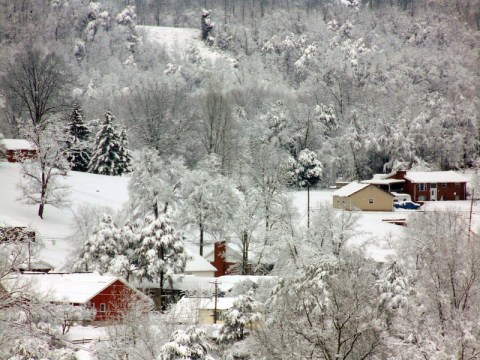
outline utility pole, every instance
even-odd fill
[[[469,219],[468,236],[468,240],[470,243],[471,231],[472,215],[473,211],[473,207],[475,190],[473,188],[472,193],[471,204],[470,208]]]
[[[210,283],[214,284],[215,288],[214,295],[214,306],[213,323],[216,324],[217,322],[217,310],[218,292],[218,285],[220,284],[216,278],[215,281],[211,282]]]

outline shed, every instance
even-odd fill
[[[124,280],[118,277],[110,275],[101,275],[97,273],[26,273],[13,276],[1,285],[9,292],[12,288],[20,283],[23,286],[28,286],[32,294],[50,303],[79,305],[90,306],[96,311],[94,321],[103,321],[119,317],[131,302],[133,297],[140,300],[151,302],[150,298],[138,290],[131,286]]]
[[[371,184],[368,184],[356,182],[351,182],[351,183],[333,192],[333,207],[337,209],[350,210],[356,209],[366,211],[393,211],[393,195]]]
[[[35,158],[37,153],[37,148],[33,144],[28,141],[24,139],[2,139],[0,142],[2,146],[5,150],[5,156],[8,162],[20,162],[26,159]]]
[[[237,298],[233,297],[218,297],[215,304],[215,297],[207,298],[184,297],[170,309],[170,314],[175,322],[183,323],[208,324],[214,324],[215,308],[216,310],[216,324],[223,324],[224,315],[233,305]]]

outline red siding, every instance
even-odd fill
[[[6,151],[7,161],[10,162],[20,162],[26,159],[35,158],[36,156],[36,150],[25,150],[27,149],[21,150],[13,150],[9,149]]]
[[[132,297],[139,297],[136,293],[119,280],[117,280],[90,300],[90,304],[95,308],[96,312],[95,321],[102,321],[117,318],[122,315],[123,311],[126,310]],[[101,303],[105,304],[105,311],[101,313]]]
[[[420,196],[424,196],[424,201],[441,200],[466,200],[467,196],[466,189],[466,182],[461,183],[437,183],[437,198],[432,200],[431,195],[431,184],[426,182],[425,190],[420,192],[420,188],[419,184],[413,183],[406,179],[406,192],[411,195],[413,201],[423,201],[418,199]],[[441,185],[445,184],[445,188]]]

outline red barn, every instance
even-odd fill
[[[119,318],[131,303],[132,299],[151,302],[150,298],[130,285],[124,280],[118,277],[109,275],[101,275],[97,273],[50,273],[46,274],[38,273],[25,273],[17,276],[15,284],[18,284],[19,279],[23,285],[29,284],[32,293],[51,303],[79,305],[91,307],[95,310],[96,314],[94,320],[99,322]]]
[[[4,155],[8,162],[20,162],[26,159],[35,158],[37,153],[36,147],[28,141],[23,139],[2,139],[0,142],[0,147],[3,148]]]

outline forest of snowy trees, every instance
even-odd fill
[[[337,212],[327,206],[311,214],[309,200],[306,225],[301,223],[287,189],[329,188],[337,180],[361,180],[399,169],[440,170],[477,169],[479,160],[480,68],[480,0],[132,0],[114,1],[56,0],[14,1],[0,0],[0,138],[26,138],[36,146],[39,156],[22,164],[22,201],[37,205],[41,219],[47,205],[61,207],[67,205],[69,192],[62,179],[69,170],[111,176],[129,176],[129,201],[124,210],[114,214],[103,208],[75,208],[72,236],[77,247],[71,270],[116,274],[130,280],[155,282],[162,287],[185,269],[186,257],[182,234],[193,234],[201,256],[208,241],[227,238],[243,252],[237,273],[269,271],[279,279],[275,285],[244,290],[215,336],[199,328],[174,325],[141,304],[132,304],[124,322],[108,328],[110,340],[96,346],[98,359],[480,359],[480,250],[463,215],[454,211],[429,213],[415,218],[405,231],[404,242],[395,245],[397,261],[385,264],[374,263],[361,249],[345,245],[355,232],[358,216],[355,212]],[[63,319],[40,302],[20,296],[13,300],[1,293],[0,357],[15,359],[74,359],[73,351],[64,347],[52,324]],[[217,54],[213,63],[194,45],[176,53],[148,40],[149,26],[198,29],[198,39]],[[0,281],[8,278],[13,268],[27,256],[11,244],[0,244]],[[161,309],[162,291],[154,302]]]

